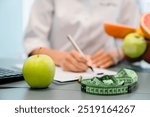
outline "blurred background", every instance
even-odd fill
[[[17,58],[21,55],[23,51],[22,44],[23,33],[22,28],[22,0],[0,0],[0,57],[8,57]]]
[[[21,59],[26,57],[25,56],[23,46],[23,37],[24,31],[26,27],[30,13],[30,10],[32,6],[32,4],[34,0],[0,0],[0,57],[5,58],[17,58]],[[149,11],[150,11],[150,0],[137,0],[138,3],[142,13]]]

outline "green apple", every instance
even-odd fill
[[[137,58],[143,55],[146,50],[147,46],[147,44],[143,36],[137,33],[131,33],[126,36],[125,37],[123,43],[123,51],[125,55],[131,58]]]
[[[49,56],[45,55],[34,55],[28,58],[27,59],[24,63],[22,71],[23,75],[25,80],[31,88],[46,88],[51,84],[54,79],[55,71],[55,65],[53,61]]]

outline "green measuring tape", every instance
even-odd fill
[[[122,69],[115,75],[105,75],[101,77],[96,76],[91,79],[82,79],[80,80],[81,86],[81,90],[84,92],[93,94],[104,95],[110,95],[123,94],[132,92],[133,88],[134,90],[136,86],[138,81],[138,75],[133,70],[127,69]]]

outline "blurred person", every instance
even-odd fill
[[[134,26],[134,27],[139,23],[140,13],[137,5],[135,0],[35,0],[33,7],[31,11],[31,15],[26,31],[24,41],[24,45],[26,52],[29,56],[36,54],[45,54],[50,56],[54,61],[56,65],[62,67],[65,71],[82,72],[87,70],[89,64],[95,67],[107,68],[111,66],[116,64],[123,59],[124,56],[121,48],[117,48],[114,39],[105,33],[103,27],[103,23],[106,21]],[[81,56],[79,52],[75,50],[71,44],[66,38],[68,34],[72,35],[72,36],[86,56],[86,57]]]

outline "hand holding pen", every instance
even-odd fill
[[[61,61],[61,65],[60,65],[64,71],[80,72],[84,72],[87,71],[88,68],[87,61],[84,56],[83,58],[78,51],[74,50],[72,51],[66,53],[66,54]]]
[[[76,43],[71,36],[72,35],[68,35],[67,38],[71,43],[76,50],[80,53],[81,57],[83,57],[83,58],[87,60],[87,63],[88,63],[88,60],[86,58],[86,57],[79,47]],[[90,65],[88,65],[88,69],[89,67],[93,73],[94,71],[94,70],[92,66]]]

